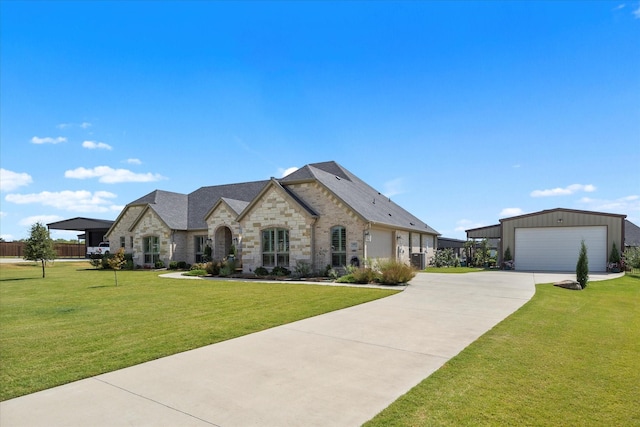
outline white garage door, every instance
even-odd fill
[[[535,228],[515,228],[515,247],[514,258],[516,270],[545,271],[575,271],[580,249],[581,240],[584,240],[587,247],[588,262],[590,271],[606,271],[606,240],[607,230],[605,226],[594,226],[590,227],[557,227]]]

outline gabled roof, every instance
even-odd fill
[[[181,230],[186,230],[188,226],[187,221],[187,217],[188,195],[160,190],[156,190],[129,204],[130,205],[138,205],[145,204],[157,214],[165,223],[170,229]]]
[[[640,227],[629,221],[625,219],[625,229],[624,246],[631,247],[640,247]]]
[[[316,180],[359,215],[364,220],[372,223],[436,234],[440,234],[422,221],[361,180],[356,176],[335,162],[331,161],[320,163],[310,164],[281,179],[281,184],[286,185],[305,181]]]
[[[300,206],[302,210],[310,216],[313,217],[317,216],[315,212],[311,209],[300,199],[296,195],[286,188],[282,186],[280,182],[276,179],[272,178],[269,182],[253,200],[248,205],[238,217],[237,219],[238,221],[249,212],[251,211],[253,207],[257,204],[265,193],[271,188],[275,188],[283,193],[287,197]]]
[[[311,216],[318,214],[302,200],[289,185],[296,183],[314,181],[318,182],[362,218],[368,222],[409,230],[431,233],[439,235],[439,233],[377,191],[335,162],[330,161],[307,165],[281,179],[275,179],[242,183],[202,187],[187,195],[185,194],[156,190],[128,204],[127,206],[144,205],[153,210],[170,229],[185,230],[207,229],[206,218],[222,200],[240,217],[257,199],[266,189],[268,185],[275,185]]]
[[[188,195],[188,229],[206,229],[207,225],[205,219],[211,208],[222,198],[236,200],[228,205],[234,209],[240,208],[239,202],[246,202],[247,204],[253,200],[269,182],[269,180],[223,185],[202,187]]]

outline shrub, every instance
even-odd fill
[[[202,269],[193,269],[186,272],[182,273],[183,276],[205,276],[208,274],[206,270]]]
[[[205,269],[207,273],[214,276],[218,276],[220,274],[220,270],[221,266],[219,261],[213,260],[207,263]]]
[[[430,265],[436,267],[455,267],[460,265],[460,261],[456,254],[455,255],[452,248],[438,249],[430,261]]]
[[[299,277],[309,277],[311,274],[311,264],[305,261],[300,260],[296,262],[296,266],[294,270],[296,276]]]
[[[235,273],[235,264],[236,264],[234,260],[230,258],[227,259],[227,260],[223,262],[221,266],[219,271],[219,275],[225,277],[229,276],[234,273]]]
[[[502,259],[506,262],[507,261],[511,261],[512,259],[511,250],[510,252],[510,247],[507,247],[505,251],[504,252],[504,259]]]
[[[272,269],[271,274],[278,277],[289,276],[291,273],[291,271],[284,267],[280,266],[277,266]]]
[[[364,284],[372,283],[378,279],[378,274],[372,269],[368,267],[360,267],[362,268],[357,268],[352,271],[349,275],[353,277],[355,283]]]
[[[582,287],[582,289],[586,288],[589,276],[588,258],[587,253],[587,248],[583,240],[581,243],[581,246],[579,256],[576,267],[576,281],[578,281]]]
[[[177,264],[177,268],[183,270],[188,270],[190,266],[189,265],[186,261],[178,261]]]
[[[105,253],[103,256],[102,254],[101,263],[103,269],[110,269],[109,261],[113,255],[109,253]]]
[[[339,283],[356,283],[355,278],[353,274],[347,274],[338,278],[337,278],[336,282]]]
[[[156,269],[161,269],[165,267],[165,265],[163,261],[161,260],[157,260],[154,265]]]
[[[206,272],[207,267],[207,263],[195,263],[192,265],[186,264],[185,262],[185,267],[182,269],[189,270],[205,270]]]
[[[269,275],[269,273],[267,269],[261,266],[261,267],[256,268],[254,272],[257,276],[264,277]]]
[[[123,268],[124,269],[129,270],[133,270],[134,268],[133,254],[131,253],[125,253],[124,256],[125,264]]]
[[[624,254],[625,266],[630,269],[640,269],[640,247],[630,247],[624,250]]]
[[[176,261],[170,261],[168,269],[170,270],[174,270],[178,269],[178,262]]]
[[[412,267],[399,261],[394,260],[390,260],[380,263],[380,271],[378,279],[379,283],[388,285],[395,284],[402,284],[408,282],[415,277],[416,273]]]
[[[102,255],[100,254],[91,254],[90,257],[90,264],[96,269],[102,266]]]
[[[620,255],[616,245],[614,241],[609,258],[609,262],[612,263],[618,264],[620,261]]]

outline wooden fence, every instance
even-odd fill
[[[58,258],[85,258],[85,244],[63,243],[54,243],[54,247]],[[18,257],[22,258],[24,253],[24,242],[0,242],[0,257]]]

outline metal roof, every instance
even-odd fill
[[[111,220],[98,219],[82,217],[77,217],[69,219],[50,223],[47,224],[48,229],[77,231],[109,229],[115,221]]]

